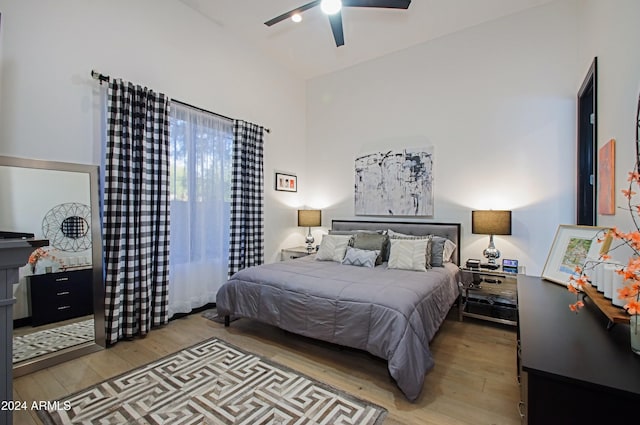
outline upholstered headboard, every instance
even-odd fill
[[[444,237],[454,242],[457,247],[452,256],[453,262],[460,266],[460,241],[461,225],[457,223],[412,222],[367,221],[353,220],[332,220],[332,230],[383,230],[390,229],[397,232],[413,235],[427,235],[431,234]]]

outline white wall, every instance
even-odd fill
[[[638,98],[640,91],[640,55],[638,51],[638,42],[640,38],[640,3],[636,0],[612,0],[605,2],[594,0],[581,0],[580,14],[579,61],[581,69],[585,73],[594,57],[598,57],[597,103],[598,125],[597,141],[599,149],[612,138],[616,139],[616,206],[625,206],[627,201],[622,195],[621,189],[628,187],[627,173],[633,169],[636,149],[635,145],[636,111]],[[598,215],[598,224],[605,226],[617,226],[624,232],[635,230],[629,213],[617,208],[615,215]],[[619,260],[626,260],[622,252]]]
[[[614,136],[617,140],[617,191],[624,185],[633,150],[635,104],[640,88],[640,56],[635,54],[639,31],[640,3],[635,0],[562,0],[488,23],[333,74],[303,82],[198,13],[176,0],[113,0],[107,3],[94,0],[0,0],[0,155],[97,164],[97,83],[88,76],[91,69],[142,84],[194,105],[272,128],[265,149],[266,261],[276,261],[280,248],[302,243],[304,230],[295,227],[295,209],[303,204],[322,208],[325,229],[333,218],[353,218],[353,161],[357,155],[389,147],[401,147],[424,143],[435,146],[435,214],[431,221],[457,221],[463,224],[462,258],[479,257],[489,238],[470,233],[470,210],[477,208],[513,208],[513,236],[495,237],[504,257],[519,258],[530,274],[540,274],[558,224],[575,222],[575,96],[593,57],[599,56],[599,146]],[[273,170],[296,173],[299,178],[299,193],[273,191]],[[599,224],[629,226],[627,215],[619,212],[614,216],[599,216]],[[318,241],[322,228],[313,231]]]
[[[107,2],[95,0],[0,0],[1,25],[0,88],[0,155],[83,163],[99,164],[98,83],[90,78],[91,69],[149,87],[184,102],[225,115],[261,124],[272,129],[265,142],[265,158],[266,262],[278,259],[280,247],[303,241],[302,230],[295,227],[295,207],[301,204],[301,194],[277,193],[273,190],[273,171],[277,169],[298,173],[300,187],[305,184],[304,164],[305,154],[305,83],[274,63],[215,23],[176,0],[112,0]]]
[[[513,236],[496,237],[496,244],[503,257],[520,259],[528,274],[537,275],[541,273],[558,224],[575,222],[575,103],[583,68],[577,66],[577,6],[573,0],[556,2],[484,24],[339,72],[308,81],[307,113],[308,169],[313,178],[306,194],[307,204],[323,209],[323,224],[329,227],[331,218],[353,218],[354,160],[359,154],[426,143],[435,148],[435,214],[431,221],[463,223],[461,258],[479,258],[488,243],[488,236],[471,235],[471,209],[513,209]]]

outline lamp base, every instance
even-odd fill
[[[305,239],[305,243],[307,244],[307,249],[308,253],[312,253],[314,249],[313,246],[313,242],[314,244],[315,240],[312,235],[309,226],[308,231],[308,233]]]
[[[484,268],[495,269],[500,268],[496,261],[500,256],[500,252],[495,246],[493,239],[493,235],[490,235],[490,242],[488,247],[483,251],[483,255],[487,258],[488,262],[489,263],[480,265]]]

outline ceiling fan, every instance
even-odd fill
[[[319,5],[328,16],[335,41],[337,47],[344,45],[344,39],[341,9],[343,7],[362,7],[377,8],[400,9],[408,9],[412,0],[320,0],[316,0],[278,16],[266,22],[265,25],[271,26],[288,18],[292,18],[295,15],[299,15],[303,12]]]

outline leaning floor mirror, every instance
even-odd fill
[[[19,271],[19,281],[13,285],[14,302],[13,309],[13,364],[14,376],[19,376],[102,349],[105,345],[104,310],[104,295],[102,271],[102,246],[99,205],[98,166],[35,160],[0,156],[0,232],[33,234],[35,238],[48,240],[48,246],[34,250],[27,263]]]

